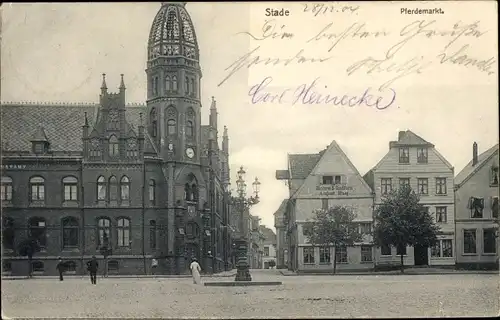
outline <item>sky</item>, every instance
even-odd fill
[[[404,15],[400,13],[401,3],[356,3],[321,7],[298,3],[188,3],[186,7],[194,24],[200,50],[200,62],[203,74],[201,86],[203,124],[207,124],[211,98],[216,97],[219,116],[219,135],[226,124],[230,138],[230,161],[233,189],[239,166],[245,166],[248,186],[256,176],[261,180],[260,203],[252,208],[252,213],[261,217],[261,223],[274,228],[273,214],[289,193],[284,182],[275,180],[275,170],[287,168],[287,153],[318,153],[335,139],[363,176],[387,153],[389,141],[397,139],[398,131],[409,129],[435,145],[437,149],[459,172],[472,158],[472,142],[477,141],[481,153],[498,142],[498,70],[496,2],[432,3],[446,11],[443,15],[426,16]],[[102,73],[106,73],[108,88],[118,88],[121,72],[125,75],[127,103],[146,103],[146,50],[151,23],[160,7],[159,3],[91,3],[7,4],[2,4],[1,101],[98,102]],[[356,106],[338,105],[305,97],[308,86],[317,95],[348,96],[359,102]],[[265,17],[266,7],[289,10],[289,16]],[[374,107],[374,97],[368,105],[359,98],[366,92],[380,98],[381,111]],[[232,64],[245,55],[250,57],[246,64],[224,81],[233,69]],[[279,57],[280,63],[253,63],[258,55],[260,60]],[[463,64],[465,58],[478,60],[476,64]],[[300,59],[323,59],[323,62],[305,62]]]

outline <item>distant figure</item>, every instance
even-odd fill
[[[158,266],[158,261],[154,258],[153,257],[151,264],[152,274],[155,275],[157,266]]]
[[[201,268],[199,264],[196,259],[197,258],[193,258],[190,267],[191,273],[192,271],[193,283],[196,284],[200,284],[201,282],[201,275],[200,277]]]
[[[58,263],[56,267],[56,269],[57,269],[59,273],[59,277],[60,281],[63,281],[63,274],[65,267],[65,266],[61,258],[62,257],[57,258],[59,259]]]
[[[90,275],[91,283],[95,285],[96,283],[96,276],[98,268],[98,264],[97,260],[95,256],[94,257],[93,255],[91,260],[87,262],[87,270],[89,271]]]

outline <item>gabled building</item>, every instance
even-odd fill
[[[270,268],[270,262],[273,261],[276,263],[276,251],[277,243],[276,235],[273,230],[261,224],[260,229],[261,233],[264,239],[262,240],[263,251],[262,268],[266,269]]]
[[[216,101],[212,98],[208,125],[201,125],[202,104],[200,91],[201,71],[199,50],[195,30],[184,3],[163,2],[153,21],[147,43],[147,100],[145,105],[127,105],[125,81],[122,77],[118,92],[109,92],[104,75],[98,103],[89,105],[37,103],[1,103],[2,125],[1,131],[2,163],[1,192],[3,227],[3,269],[14,274],[27,274],[27,261],[18,254],[17,245],[26,238],[33,238],[41,245],[42,251],[34,256],[33,271],[40,274],[56,274],[57,257],[61,256],[66,263],[68,272],[86,274],[85,263],[93,254],[102,259],[103,248],[109,249],[108,268],[110,273],[148,273],[153,256],[159,260],[159,272],[167,274],[187,273],[191,257],[198,257],[204,271],[222,271],[228,258],[225,253],[231,245],[227,226],[229,219],[226,191],[229,180],[229,139],[225,127],[221,148],[218,141],[220,137]]]
[[[499,186],[499,144],[496,145],[478,155],[478,144],[474,143],[472,149],[472,159],[458,174],[455,178],[456,239],[456,267],[471,268],[498,268],[498,240]]]
[[[283,268],[287,268],[288,264],[288,253],[287,230],[287,225],[285,219],[285,215],[288,204],[288,199],[283,200],[278,209],[274,214],[274,224],[276,231],[276,267],[281,269]]]
[[[276,175],[277,179],[286,181],[289,188],[289,199],[285,213],[289,258],[289,268],[298,272],[319,271],[330,271],[333,267],[333,254],[337,255],[337,268],[349,270],[373,268],[371,239],[372,215],[373,195],[371,189],[337,143],[333,141],[326,149],[316,154],[288,154],[288,170],[277,170]],[[360,230],[364,235],[363,241],[352,247],[344,247],[314,246],[309,243],[306,236],[307,230],[307,222],[313,218],[315,209],[325,209],[337,205],[344,205],[352,207],[358,215],[356,221]]]
[[[433,248],[421,247],[409,247],[403,249],[405,265],[453,265],[455,261],[454,239],[455,221],[453,185],[454,177],[454,169],[448,161],[440,154],[432,143],[428,142],[410,130],[399,131],[398,140],[389,142],[389,151],[364,177],[375,193],[375,206],[379,205],[384,195],[393,189],[405,184],[409,186],[419,194],[421,203],[428,209],[441,229],[438,242]],[[400,252],[395,248],[383,247],[376,249],[375,261],[376,265],[400,264]]]

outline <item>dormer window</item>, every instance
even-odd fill
[[[323,176],[322,179],[322,184],[331,185],[333,184],[333,176]]]
[[[499,176],[499,170],[498,166],[494,166],[491,168],[490,185],[493,186],[498,186]]]
[[[409,162],[409,148],[407,147],[403,147],[399,148],[399,163],[402,164],[408,164]]]
[[[417,163],[422,163],[420,164],[428,163],[428,149],[426,148],[418,148],[417,151]]]

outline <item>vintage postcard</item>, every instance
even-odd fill
[[[325,318],[498,316],[499,310],[499,241],[498,3],[492,1],[263,2],[215,2],[85,3],[2,3],[1,8],[1,138],[2,316],[6,318]]]

